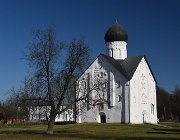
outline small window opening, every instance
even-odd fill
[[[154,104],[151,104],[151,112],[154,116]]]
[[[103,78],[103,74],[104,76],[103,72],[100,72],[100,77]]]
[[[113,58],[113,49],[111,49],[111,52]]]
[[[104,110],[104,106],[101,102],[101,104],[99,104],[99,111],[103,111]]]
[[[106,83],[103,83],[102,86],[104,88],[106,88]]]
[[[87,102],[87,98],[85,96],[84,100],[85,104]]]
[[[122,95],[118,95],[118,102],[120,102],[122,97],[120,96]]]
[[[116,88],[119,88],[120,86],[120,81],[118,79],[116,82]]]

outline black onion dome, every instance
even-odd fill
[[[105,42],[119,41],[123,41],[127,42],[128,38],[127,32],[121,27],[117,20],[116,21],[114,24],[114,25],[111,26],[107,31],[104,38],[105,40]]]

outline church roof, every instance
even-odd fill
[[[133,77],[134,73],[136,70],[141,60],[144,56],[141,56],[129,57],[123,60],[116,60],[113,58],[103,54],[100,54],[108,61],[120,72],[128,79],[131,79]]]
[[[140,62],[144,56],[134,56],[136,57],[131,57],[124,59],[126,60],[122,60],[121,59],[120,64],[121,62],[126,71],[128,75],[128,77],[130,80],[133,76]]]
[[[105,34],[105,38],[104,36],[105,42],[119,41],[123,41],[127,42],[128,38],[127,32],[124,30],[118,22],[116,19],[116,22],[109,28]]]
[[[107,55],[101,54],[89,65],[89,66],[82,74],[83,76],[83,74],[94,62],[96,60],[101,56],[104,58],[111,64],[123,75],[129,80],[132,78],[138,66],[142,59],[143,58],[145,59],[153,76],[156,83],[157,83],[157,82],[152,71],[148,62],[145,56],[143,55],[131,57],[126,58],[123,60],[116,60],[113,58]]]

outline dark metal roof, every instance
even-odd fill
[[[81,77],[84,73],[95,61],[96,60],[101,56],[104,58],[111,64],[123,75],[129,80],[132,78],[139,64],[143,57],[145,59],[148,65],[151,72],[156,83],[157,83],[157,82],[154,75],[148,62],[145,56],[141,55],[142,56],[129,57],[123,60],[116,60],[113,58],[107,55],[101,54],[89,65],[89,67],[82,73]]]
[[[105,34],[105,38],[104,36],[105,42],[119,41],[123,41],[127,42],[128,38],[127,32],[121,27],[117,20],[116,21],[116,22],[109,28]]]
[[[128,77],[128,74],[127,73],[125,69],[122,65],[121,61],[119,59],[119,61],[114,59],[114,58],[111,57],[103,54],[100,54],[110,63],[121,73],[126,77]],[[128,79],[129,79],[130,78],[128,78]]]
[[[130,80],[133,76],[140,62],[144,56],[134,56],[136,57],[131,57],[124,59],[126,60],[121,60],[120,64],[121,62],[126,71],[128,75],[128,77]]]
[[[136,70],[141,60],[144,56],[138,56],[126,58],[125,60],[116,60],[113,58],[103,54],[100,54],[109,62],[121,73],[128,79],[130,80],[133,77],[134,73]]]

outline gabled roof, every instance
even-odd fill
[[[103,54],[99,54],[103,57],[110,63],[122,74],[129,80],[132,78],[139,64],[143,57],[147,63],[147,64],[149,68],[156,83],[157,83],[157,82],[152,71],[150,66],[145,56],[141,55],[139,56],[129,57],[123,60],[116,60],[113,58],[109,56]]]
[[[113,58],[103,54],[100,54],[109,62],[121,73],[128,79],[130,80],[134,74],[134,73],[136,70],[141,60],[144,56],[141,56],[129,57],[123,60],[116,60]]]
[[[156,83],[156,80],[151,69],[149,64],[145,56],[141,55],[139,56],[129,57],[123,60],[116,60],[113,58],[107,55],[101,54],[89,65],[89,67],[82,73],[81,77],[87,69],[93,64],[95,60],[99,58],[101,55],[104,58],[111,64],[123,75],[129,80],[132,78],[139,64],[143,57],[145,59],[150,70],[155,81]]]
[[[134,56],[136,57],[131,57],[124,59],[126,60],[121,60],[120,64],[121,62],[126,71],[128,75],[128,77],[130,80],[133,76],[140,62],[144,56]]]
[[[109,56],[102,54],[100,55],[103,57],[111,64],[122,74],[127,78],[128,78],[129,80],[128,75],[120,60],[116,60],[113,58]]]

